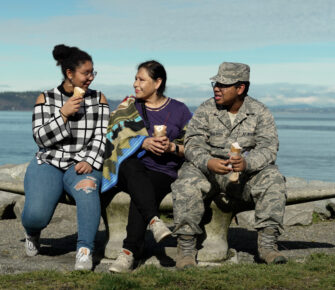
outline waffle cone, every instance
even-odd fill
[[[167,132],[167,130],[166,132],[167,126],[165,125],[154,125],[154,131],[153,136],[158,137],[166,136]]]
[[[233,146],[231,146],[230,151],[231,153],[240,154],[241,153],[241,149],[239,148],[237,148]]]
[[[229,180],[232,182],[236,182],[240,179],[239,178],[240,173],[238,172],[232,172],[229,177]]]
[[[78,96],[83,97],[85,93],[85,90],[84,90],[79,87],[74,87],[74,91],[73,96],[78,97]]]

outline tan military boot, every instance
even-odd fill
[[[176,267],[178,269],[183,269],[191,267],[196,266],[196,256],[197,252],[196,247],[196,239],[194,236],[188,235],[180,235],[177,240],[178,242],[177,248]]]
[[[287,258],[279,251],[276,244],[279,233],[277,228],[268,227],[266,228],[260,229],[258,232],[258,252],[259,258],[263,261],[268,264],[276,264],[285,263],[287,262]]]

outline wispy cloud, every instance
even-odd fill
[[[335,31],[331,28],[335,23],[335,12],[333,8],[333,1],[329,0],[320,1],[310,0],[298,0],[294,1],[286,0],[249,1],[245,0],[235,1],[224,0],[194,1],[186,1],[172,0],[167,2],[151,0],[141,1],[141,5],[134,5],[134,2],[129,0],[120,2],[116,5],[112,2],[104,0],[89,0],[90,5],[101,11],[111,11],[126,18],[130,16],[133,20],[133,24],[123,23],[123,30],[135,28],[134,35],[147,38],[151,32],[159,32],[151,36],[155,38],[155,45],[161,45],[172,48],[176,45],[189,48],[197,42],[197,49],[214,49],[218,47],[233,48],[241,48],[241,41],[243,46],[252,47],[267,44],[275,44],[288,42],[315,41],[328,40],[335,35]],[[147,23],[155,23],[149,30]],[[119,22],[122,17],[118,17]],[[147,28],[142,30],[143,26]]]
[[[325,86],[320,86],[305,84],[306,85],[285,83],[281,83],[279,84],[272,84],[256,85],[252,85],[250,89],[250,95],[255,97],[269,106],[294,105],[309,105],[317,107],[323,107],[334,106],[335,102],[335,94],[329,90],[329,87]]]
[[[118,49],[135,47],[146,50],[168,49],[179,50],[187,49],[198,50],[228,50],[289,43],[314,42],[327,41],[335,38],[335,12],[333,0],[298,0],[294,1],[286,0],[279,1],[275,0],[257,1],[250,2],[245,0],[235,1],[222,0],[196,1],[164,1],[144,0],[139,3],[132,1],[117,1],[96,0],[92,1],[82,1],[82,5],[86,5],[88,9],[78,14],[68,15],[59,15],[47,18],[41,16],[34,21],[16,18],[0,20],[0,32],[4,43],[19,43],[32,44],[37,42],[41,45],[62,41],[80,45]]]
[[[40,0],[33,0],[23,6],[22,1],[11,0],[1,7],[0,16],[0,54],[2,82],[14,90],[36,90],[50,88],[58,85],[62,77],[51,55],[54,44],[62,43],[78,46],[92,54],[96,68],[99,72],[94,85],[99,88],[98,83],[102,88],[120,85],[127,87],[127,93],[131,91],[137,64],[148,59],[154,58],[163,63],[167,69],[169,92],[180,98],[199,104],[208,91],[210,96],[209,78],[216,74],[220,62],[225,61],[245,62],[251,65],[251,78],[252,86],[263,84],[283,83],[296,85],[296,91],[307,90],[302,97],[327,95],[334,92],[335,58],[333,54],[335,42],[329,42],[335,39],[335,12],[333,0],[260,0],[254,1],[240,0],[236,1],[226,0],[175,0],[167,1],[145,0],[138,2],[127,0],[120,1],[98,0],[60,0],[53,4]],[[317,93],[309,92],[305,84],[323,85]],[[276,92],[270,90],[270,96],[289,95],[284,86]],[[17,7],[24,7],[24,12],[15,13]],[[110,91],[110,97],[118,96],[117,92]],[[10,13],[5,13],[10,5]],[[267,96],[262,92],[262,98]]]

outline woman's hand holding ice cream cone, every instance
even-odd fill
[[[169,141],[168,137],[164,136],[160,137],[149,137],[145,139],[142,145],[142,148],[153,153],[154,154],[159,156],[166,152],[167,152],[168,149],[170,145],[170,141]]]
[[[170,142],[169,138],[166,136],[167,132],[167,126],[165,125],[154,125],[154,129],[153,136],[145,139],[142,145],[142,148],[148,151],[150,151],[156,155],[160,156],[164,153],[168,152],[172,152],[172,148],[174,144]]]
[[[79,111],[81,104],[84,98],[83,97],[85,93],[85,91],[77,87],[75,87],[73,96],[68,99],[65,103],[60,110],[61,113],[64,120],[65,122],[67,119],[67,118],[73,115],[77,112]]]

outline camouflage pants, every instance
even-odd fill
[[[286,201],[286,190],[285,181],[275,165],[270,165],[265,168],[256,174],[249,176],[241,173],[240,182],[236,184],[229,182],[228,175],[211,174],[207,176],[204,174],[190,162],[185,162],[179,171],[178,178],[171,186],[172,190],[175,231],[176,234],[184,234],[188,235],[201,234],[202,230],[199,226],[205,210],[205,200],[209,200],[222,199],[235,205],[248,203],[253,205],[255,209],[255,229],[271,226],[276,227],[282,232],[283,219]],[[228,210],[233,212],[233,209]]]

